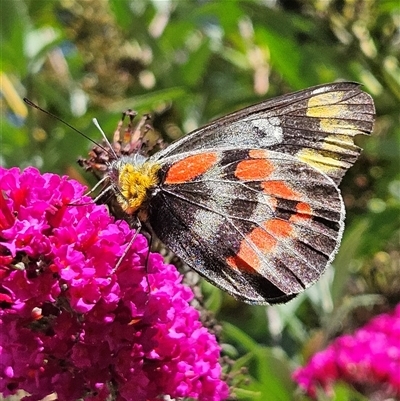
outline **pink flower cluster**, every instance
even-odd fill
[[[187,304],[193,297],[192,291],[181,284],[181,277],[173,266],[164,264],[159,254],[149,253],[147,240],[139,234],[116,273],[113,269],[132,237],[132,232],[124,221],[115,222],[108,214],[105,207],[94,205],[90,198],[83,197],[84,187],[72,180],[52,174],[41,175],[34,167],[21,172],[15,168],[8,170],[0,168],[0,394],[9,395],[20,389],[32,394],[25,399],[38,400],[55,391],[59,400],[83,399],[88,400],[104,400],[111,395],[114,400],[156,400],[161,394],[176,397],[189,397],[205,401],[218,401],[228,397],[228,387],[221,379],[220,348],[215,338],[200,324],[198,312]]]
[[[329,394],[332,390],[332,385],[339,380],[352,384],[357,388],[378,389],[394,397],[400,397],[400,304],[392,313],[378,315],[363,327],[359,329],[352,335],[344,335],[339,337],[324,350],[314,355],[306,366],[295,371],[293,376],[302,389],[306,391],[310,396],[315,397],[317,387],[321,387]]]

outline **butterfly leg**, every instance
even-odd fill
[[[136,223],[136,230],[134,234],[126,247],[123,253],[119,259],[113,270],[112,269],[112,274],[116,272],[121,264],[123,260],[129,251],[131,247],[141,230],[142,226],[142,225],[141,221],[137,218]]]

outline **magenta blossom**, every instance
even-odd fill
[[[339,337],[324,350],[314,355],[306,366],[295,371],[293,376],[295,381],[311,396],[315,398],[317,386],[329,393],[332,392],[332,385],[339,380],[349,383],[357,388],[369,391],[379,391],[391,397],[400,397],[400,304],[391,314],[382,314],[374,318],[367,324],[352,335],[344,335]]]
[[[173,266],[164,264],[161,255],[148,252],[148,243],[144,236],[138,235],[129,251],[115,273],[114,268],[127,246],[133,234],[126,222],[113,220],[107,213],[105,207],[94,205],[89,198],[83,196],[84,188],[75,181],[52,174],[41,175],[35,168],[28,168],[21,173],[16,167],[9,170],[0,169],[0,391],[5,395],[13,394],[20,389],[32,394],[25,399],[39,400],[55,391],[59,400],[83,399],[88,400],[104,400],[110,397],[116,400],[156,400],[161,394],[176,397],[191,397],[198,400],[215,401],[228,398],[228,387],[221,379],[220,348],[215,338],[200,324],[198,312],[187,303],[194,297],[191,290],[180,283],[182,279]]]

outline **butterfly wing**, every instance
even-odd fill
[[[372,98],[360,89],[360,85],[352,82],[340,82],[317,86],[262,102],[225,116],[195,131],[174,143],[156,155],[155,159],[160,160],[182,153],[198,150],[209,150],[234,147],[268,149],[288,154],[315,167],[330,177],[338,184],[347,170],[356,161],[361,149],[354,144],[354,136],[358,134],[368,134],[372,131],[375,112]]]
[[[150,202],[148,212],[148,222],[161,241],[193,268],[215,285],[246,302],[259,304],[284,302],[317,281],[337,251],[343,229],[344,207],[338,188],[330,178],[311,166],[288,154],[260,149],[225,149],[217,151],[204,151],[192,152],[171,157],[163,164],[159,172],[160,186]]]

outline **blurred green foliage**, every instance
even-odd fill
[[[341,79],[361,82],[376,101],[377,119],[373,136],[358,139],[364,151],[341,185],[348,213],[347,226],[340,251],[333,266],[317,285],[288,304],[271,307],[251,307],[237,302],[205,283],[206,303],[224,323],[222,334],[226,354],[235,360],[231,366],[230,379],[238,400],[280,400],[305,399],[290,380],[291,371],[337,334],[354,329],[375,314],[388,309],[400,301],[400,251],[399,247],[400,175],[400,143],[399,110],[400,97],[399,32],[400,8],[398,0],[259,0],[239,1],[51,0],[1,0],[1,125],[0,129],[1,163],[7,167],[35,165],[43,171],[65,173],[82,180],[90,179],[75,166],[76,157],[86,155],[90,143],[53,118],[26,107],[21,98],[27,97],[96,140],[101,137],[90,120],[96,116],[105,132],[112,134],[120,117],[120,112],[130,107],[141,113],[153,112],[155,129],[169,142],[216,117],[263,99],[318,84]],[[347,386],[339,384],[333,400],[362,400],[362,396]]]

